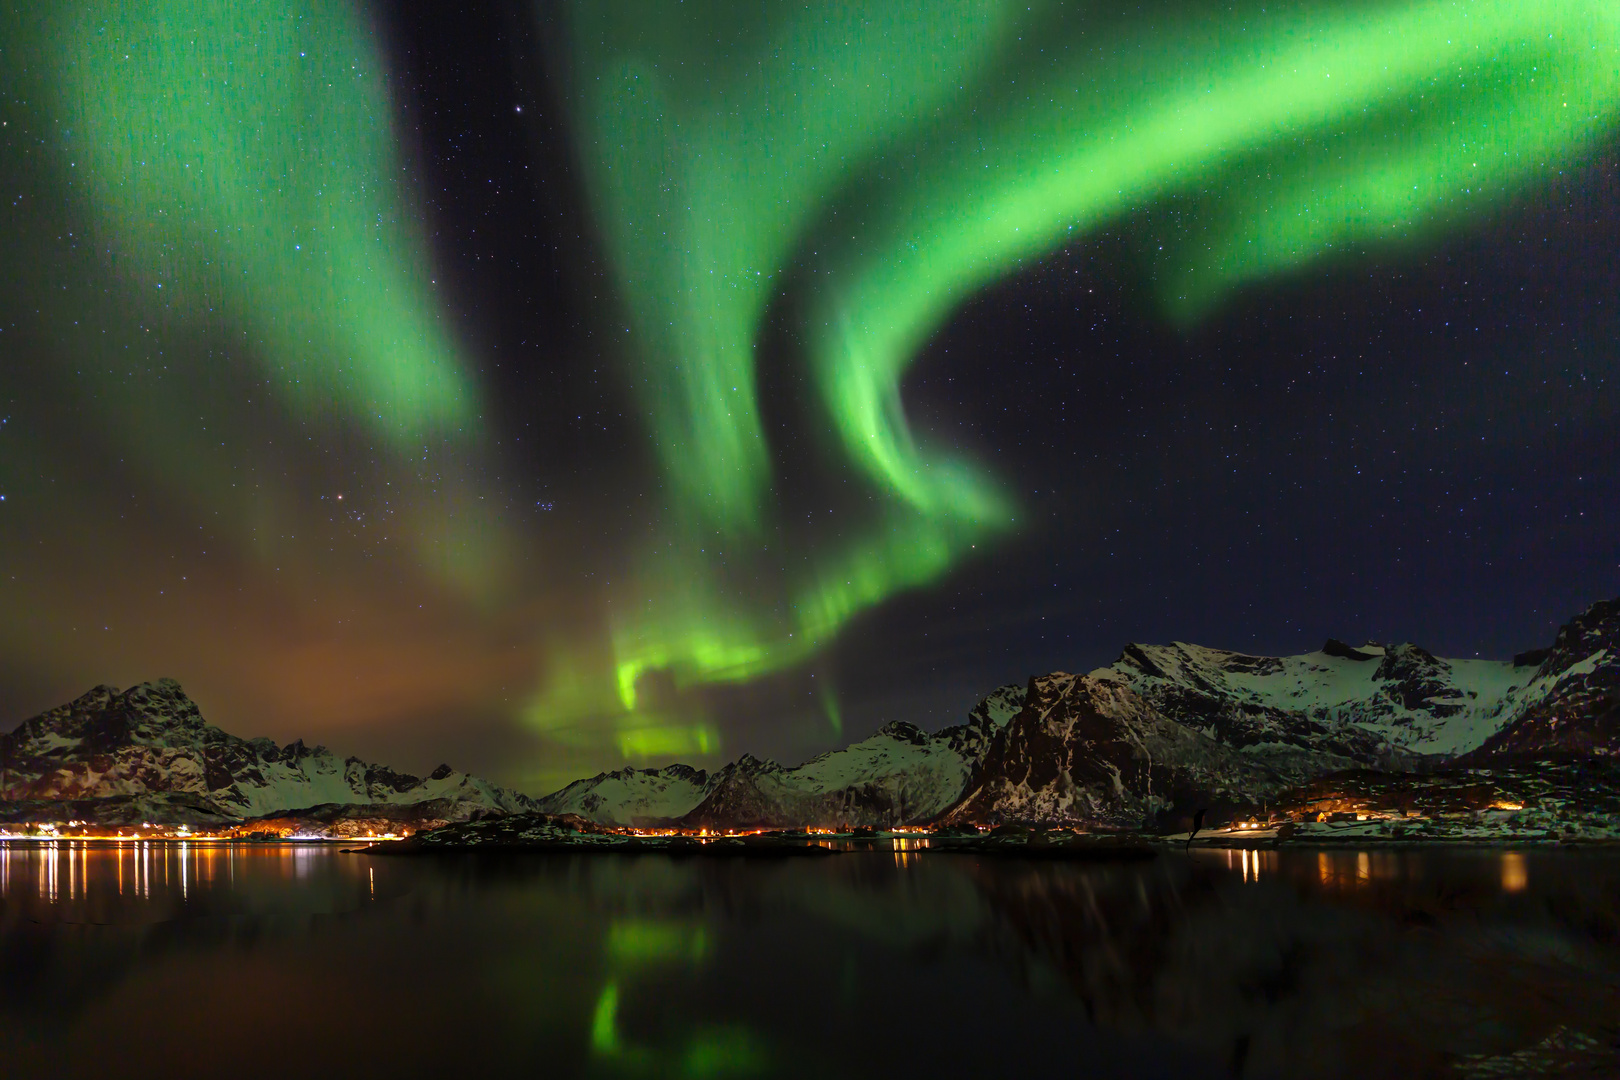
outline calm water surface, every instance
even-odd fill
[[[610,856],[372,858],[314,845],[60,844],[0,848],[0,1075],[27,1076],[1003,1076],[1050,1069],[1063,1076],[1620,1076],[1620,856],[1598,852],[1201,852],[1112,867],[1008,861],[924,851],[864,851],[827,859],[770,861]]]

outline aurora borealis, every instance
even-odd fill
[[[1050,667],[1102,663],[1123,641],[1156,634],[1256,650],[1315,647],[1325,635],[1422,635],[1460,655],[1503,650],[1619,584],[1613,422],[1615,151],[1620,118],[1620,12],[1597,0],[1167,5],[1124,15],[1086,4],[496,4],[466,20],[341,4],[164,2],[4,8],[0,113],[8,256],[0,286],[0,601],[8,610],[0,699],[20,717],[94,684],[176,675],[226,729],[457,761],[534,790],[594,769],[759,753],[801,757],[895,717],[935,726],[988,687]]]

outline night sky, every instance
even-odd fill
[[[375,5],[150,1],[0,6],[0,717],[8,726],[96,685],[176,676],[215,724],[425,771],[442,760],[536,793],[621,764],[717,764],[746,751],[792,763],[899,719],[942,727],[997,684],[1109,663],[1125,642],[1181,640],[1260,653],[1309,652],[1327,639],[1414,641],[1440,655],[1502,657],[1547,643],[1560,621],[1620,589],[1620,369],[1620,16],[1605,2],[1066,5]]]

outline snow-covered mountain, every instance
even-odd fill
[[[549,814],[575,814],[603,824],[736,828],[760,826],[893,825],[931,820],[960,797],[964,785],[988,748],[995,732],[1020,710],[1026,688],[1010,684],[997,689],[973,707],[966,722],[929,735],[909,723],[893,722],[868,738],[791,768],[747,755],[709,774],[680,764],[657,770],[625,769],[578,781],[537,801],[539,810]]]
[[[423,779],[302,745],[240,739],[208,724],[172,679],[119,691],[103,686],[0,737],[0,795],[13,809],[43,801],[110,821],[264,818],[319,806],[321,813],[287,818],[371,822],[393,806],[431,806],[433,821],[526,810],[578,816],[600,824],[724,828],[1025,821],[1134,828],[1205,809],[1254,807],[1312,778],[1349,769],[1396,771],[1519,762],[1551,756],[1620,756],[1620,599],[1597,604],[1562,628],[1552,646],[1504,661],[1444,660],[1412,644],[1348,646],[1333,640],[1314,653],[1285,657],[1255,656],[1182,643],[1127,646],[1115,663],[1084,676],[1057,672],[999,688],[973,707],[965,723],[931,733],[894,721],[867,738],[793,767],[747,755],[713,772],[682,765],[605,772],[535,801],[443,767]]]
[[[1136,827],[1203,809],[1257,807],[1303,780],[1349,769],[1400,771],[1449,765],[1485,765],[1553,755],[1614,755],[1620,751],[1620,666],[1612,651],[1620,635],[1620,600],[1598,603],[1561,629],[1554,646],[1506,661],[1446,660],[1410,644],[1353,648],[1331,640],[1318,652],[1290,657],[1254,656],[1185,644],[1128,646],[1116,663],[1081,677],[1060,673],[1033,679],[1022,711],[999,730],[960,802],[941,817],[944,822],[1041,821]]]
[[[1611,653],[1620,635],[1620,601],[1599,603],[1562,629],[1554,646],[1503,661],[1443,659],[1413,644],[1348,646],[1332,639],[1316,652],[1288,657],[1256,656],[1182,643],[1127,646],[1115,663],[1082,676],[1058,672],[997,690],[974,707],[966,723],[930,735],[907,723],[893,723],[862,741],[791,768],[748,756],[707,774],[685,766],[604,773],[539,800],[546,813],[574,813],[602,823],[719,827],[1030,821],[1136,827],[1193,810],[1258,807],[1285,789],[1319,776],[1350,769],[1405,770],[1547,753],[1613,754],[1620,749],[1620,664]]]
[[[1349,646],[1330,640],[1321,651],[1290,657],[1254,656],[1182,643],[1128,646],[1114,664],[1091,672],[1091,678],[1128,686],[1162,715],[1245,753],[1267,758],[1284,773],[1319,772],[1323,765],[1392,764],[1413,756],[1460,754],[1477,748],[1514,717],[1515,693],[1532,673],[1510,661],[1443,660],[1412,644]]]
[[[573,814],[600,824],[628,826],[649,826],[669,823],[687,814],[705,798],[714,785],[710,774],[683,764],[674,764],[659,770],[627,768],[579,780],[536,801],[542,813],[554,815]]]
[[[1507,758],[1569,754],[1614,757],[1620,754],[1620,638],[1620,599],[1600,602],[1561,628],[1552,648],[1516,657],[1520,670],[1528,670],[1523,683],[1510,691],[1514,719],[1491,735],[1467,760],[1485,762]]]
[[[1091,678],[1127,685],[1161,714],[1229,746],[1264,759],[1284,775],[1316,774],[1331,766],[1401,767],[1424,759],[1567,751],[1615,753],[1616,706],[1620,703],[1620,665],[1612,653],[1620,635],[1620,600],[1597,603],[1560,629],[1553,647],[1520,654],[1510,661],[1442,659],[1413,644],[1349,646],[1330,640],[1320,652],[1288,657],[1253,656],[1178,643],[1167,646],[1130,645],[1113,665],[1091,672]]]
[[[976,762],[957,739],[942,734],[930,736],[911,724],[894,721],[864,740],[791,768],[747,755],[715,773],[713,783],[703,800],[682,818],[682,824],[693,827],[893,825],[930,821],[957,799]]]
[[[76,700],[35,717],[0,737],[0,798],[15,804],[34,801],[72,801],[81,817],[95,817],[93,800],[105,800],[123,821],[149,805],[157,820],[168,820],[177,806],[199,818],[248,818],[330,804],[410,805],[438,799],[455,821],[478,813],[511,812],[533,808],[529,799],[443,765],[425,779],[294,742],[283,747],[266,738],[244,740],[207,723],[176,681],[164,679],[123,690],[100,685]]]

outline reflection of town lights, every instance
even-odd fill
[[[1505,852],[1502,857],[1502,887],[1505,892],[1521,892],[1528,886],[1528,874],[1526,858],[1522,852]]]

